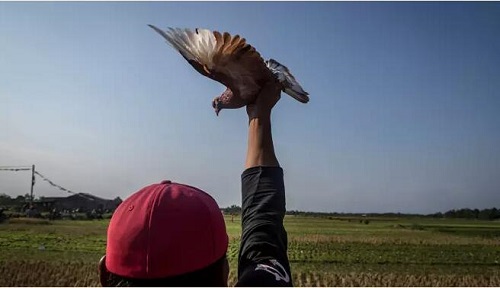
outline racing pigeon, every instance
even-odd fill
[[[152,25],[147,25],[165,38],[170,45],[175,49],[200,73],[205,76],[221,83],[226,86],[226,90],[219,96],[213,99],[212,104],[217,116],[222,109],[236,109],[252,103],[260,90],[269,81],[278,81],[281,85],[283,91],[300,102],[305,103],[309,101],[308,94],[295,79],[287,67],[272,59],[265,61],[256,50],[238,35],[232,37],[228,32],[221,33],[204,29],[192,29],[169,28],[164,31]]]

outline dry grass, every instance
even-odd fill
[[[97,274],[97,264],[93,265],[89,263],[75,262],[58,262],[38,261],[20,260],[18,261],[0,262],[0,286],[99,286]]]
[[[300,272],[293,275],[294,283],[297,286],[312,286],[316,287],[321,286],[361,286],[365,287],[372,286],[383,287],[390,286],[394,287],[415,286],[434,287],[438,286],[443,287],[454,287],[459,286],[463,287],[470,286],[480,287],[497,286],[500,284],[500,279],[499,275],[487,276],[453,275],[436,275],[432,274],[426,275],[409,275],[390,273],[309,273],[304,273]]]
[[[500,286],[500,237],[482,237],[479,230],[500,229],[500,223],[490,223],[434,221],[426,220],[419,224],[425,229],[410,229],[414,222],[374,221],[368,225],[352,222],[311,218],[289,217],[285,222],[289,237],[289,256],[295,286],[496,286]],[[107,221],[56,221],[48,223],[20,219],[0,226],[0,286],[98,286],[97,263],[105,250]],[[230,239],[228,255],[231,267],[228,284],[235,285],[237,274],[237,258],[241,231],[239,219],[226,222]],[[437,225],[456,226],[467,234],[443,233],[432,229]],[[41,243],[47,249],[39,250]]]
[[[324,235],[320,234],[298,235],[290,235],[289,240],[299,242],[324,243],[355,243],[378,244],[383,244],[387,243],[394,244],[412,244],[435,245],[449,244],[460,245],[498,245],[499,241],[498,238],[461,237],[459,236],[443,234],[437,234],[426,231],[403,231],[398,233],[397,237],[394,235],[377,234],[373,235]]]
[[[45,219],[29,218],[13,218],[8,220],[8,223],[12,225],[15,224],[19,224],[38,225],[50,225],[53,223],[50,221]]]
[[[346,273],[324,272],[297,272],[292,275],[295,286],[381,286],[418,286],[423,287],[436,286],[487,287],[500,287],[500,277],[498,273],[491,275],[463,275],[455,274],[447,275],[433,274],[419,275],[390,273],[374,273],[354,272]],[[60,262],[54,263],[43,261],[18,260],[20,261],[0,262],[0,286],[100,286],[98,281],[96,265],[92,263],[74,262]],[[229,285],[233,286],[236,281],[236,273],[233,268],[230,275]]]

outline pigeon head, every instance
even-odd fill
[[[242,99],[241,98],[234,95],[231,89],[227,88],[226,89],[220,96],[214,98],[212,102],[212,105],[215,110],[216,115],[218,116],[220,111],[223,109],[235,109],[240,108],[246,105],[247,103]]]

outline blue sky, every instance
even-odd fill
[[[35,164],[38,171],[66,188],[105,197],[126,197],[145,185],[167,179],[196,186],[207,191],[223,206],[240,203],[240,180],[246,152],[247,122],[245,110],[225,110],[216,118],[210,100],[224,91],[223,86],[198,74],[147,25],[214,29],[242,35],[266,58],[273,58],[288,66],[312,98],[306,106],[284,95],[273,114],[273,130],[277,154],[285,173],[288,209],[348,212],[397,212],[428,213],[462,207],[487,208],[500,205],[500,3],[368,2],[329,3],[281,2],[131,2],[67,2],[0,2],[0,166]],[[29,192],[29,172],[0,172],[0,193],[15,195]],[[34,189],[37,196],[65,196],[39,178]]]

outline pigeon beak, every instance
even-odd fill
[[[219,102],[217,98],[216,98],[212,101],[212,105],[215,111],[216,115],[217,116],[218,116],[221,109],[219,105]]]

